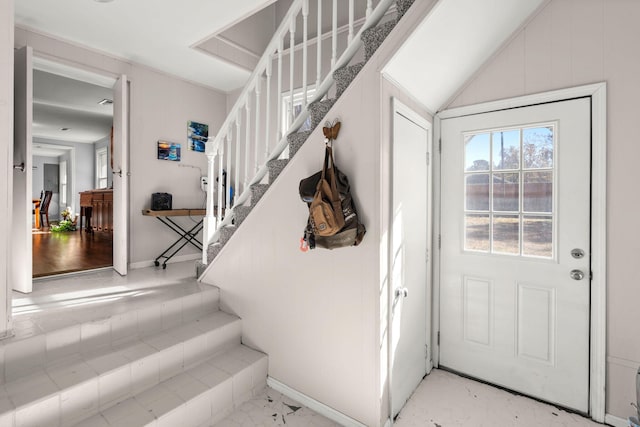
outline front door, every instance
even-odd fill
[[[589,412],[590,220],[590,175],[591,147],[590,98],[563,101],[446,119],[441,122],[442,141],[440,319],[440,366],[585,413]]]
[[[429,124],[411,110],[394,100],[393,137],[393,184],[391,238],[392,327],[391,336],[391,360],[392,366],[391,387],[393,416],[397,415],[425,375],[428,367],[427,334],[430,329],[428,308],[429,282],[428,254],[431,238],[430,228],[429,171],[428,160],[429,144]]]

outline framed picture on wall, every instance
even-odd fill
[[[188,121],[188,148],[193,151],[200,152],[204,152],[205,150],[206,143],[208,139],[208,125],[192,121]]]
[[[181,144],[165,141],[159,140],[157,143],[157,158],[160,160],[181,161]]]

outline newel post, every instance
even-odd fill
[[[207,157],[207,179],[206,204],[206,214],[203,223],[203,251],[202,260],[203,264],[207,264],[207,250],[209,245],[216,230],[216,223],[214,197],[215,173],[215,159],[218,152],[218,143],[213,141],[207,141],[205,153]]]

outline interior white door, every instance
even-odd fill
[[[114,86],[113,146],[113,192],[114,196],[113,207],[113,267],[120,275],[126,275],[128,267],[128,211],[129,189],[128,132],[129,128],[128,97],[127,77],[123,75],[118,78]]]
[[[33,113],[32,102],[33,90],[32,49],[29,45],[15,51],[14,60],[14,108],[13,187],[13,205],[11,233],[11,239],[12,245],[10,253],[9,274],[10,282],[14,290],[25,293],[32,292],[32,222],[33,218],[32,181],[32,158],[31,154],[32,136],[31,130]]]
[[[590,98],[571,100],[442,120],[441,254],[440,301],[440,364],[453,370],[585,413],[589,411],[590,183]]]
[[[429,230],[429,206],[428,137],[428,124],[417,117],[412,117],[411,111],[404,108],[400,108],[396,102],[393,123],[393,165],[391,247],[391,303],[392,307],[391,358],[392,373],[391,377],[392,415],[396,416],[424,377],[428,366],[427,337],[429,329],[427,303],[428,271],[428,251],[431,238]]]

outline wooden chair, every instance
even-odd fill
[[[51,201],[52,195],[52,191],[47,190],[44,193],[40,208],[40,220],[41,224],[44,224],[44,218],[46,218],[47,227],[50,227],[50,224],[48,214],[49,205]]]
[[[43,191],[41,191],[39,199],[33,199],[33,202],[35,206],[32,212],[35,218],[35,228],[39,229],[41,226],[40,206],[42,205],[43,197]]]

